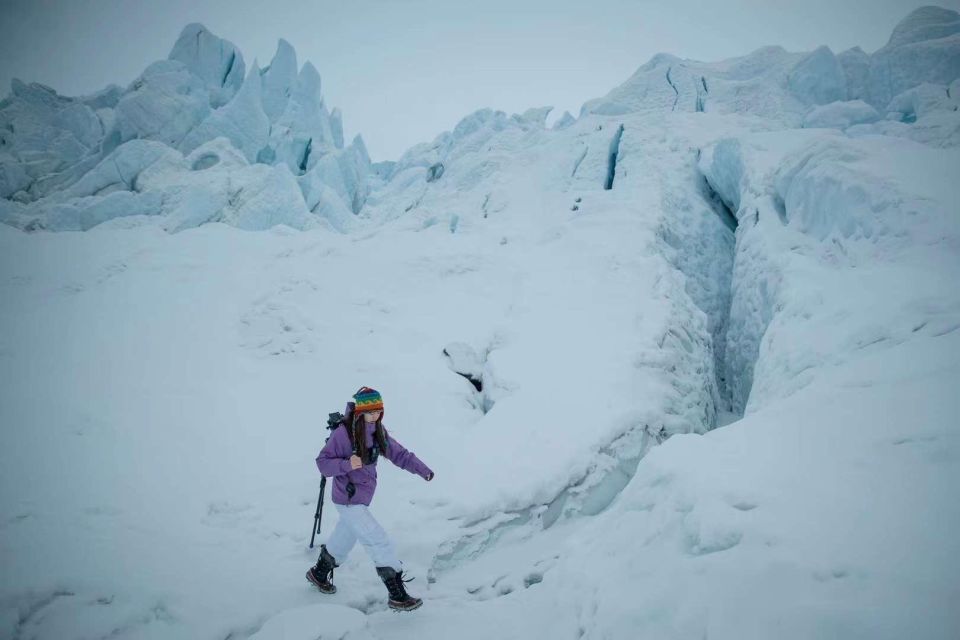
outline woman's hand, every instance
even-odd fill
[[[356,470],[362,467],[362,461],[360,457],[356,455],[352,455],[349,460],[352,470]]]

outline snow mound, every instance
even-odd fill
[[[868,124],[878,120],[882,117],[873,107],[860,100],[843,102],[835,102],[812,109],[803,119],[803,128],[831,128],[844,129],[857,124]]]
[[[923,83],[905,91],[893,98],[887,106],[887,119],[896,120],[907,123],[911,123],[938,113],[949,113],[956,112],[960,106],[960,97],[951,92],[950,88],[944,85],[937,85],[929,83]]]
[[[953,148],[960,145],[960,85],[960,81],[955,81],[949,86],[925,83],[912,88],[895,97],[887,107],[886,119],[868,124],[854,125],[847,129],[846,133],[851,136],[883,135],[904,138],[933,147]]]
[[[950,416],[960,409],[952,389],[960,379],[957,363],[960,344],[956,334],[919,340],[914,346],[877,354],[787,401],[702,437],[678,436],[650,452],[614,508],[564,542],[565,559],[545,574],[540,592],[523,591],[524,609],[566,610],[556,600],[575,610],[583,604],[583,589],[564,589],[564,585],[597,584],[588,597],[590,616],[571,615],[556,624],[561,628],[582,626],[598,637],[731,638],[900,638],[911,635],[940,640],[953,637],[958,620],[952,606],[958,587],[943,559],[960,551],[952,531],[960,522],[960,510],[946,493],[958,480],[958,432]],[[906,380],[894,373],[898,358],[917,363]],[[583,549],[615,549],[623,552],[582,553]]]

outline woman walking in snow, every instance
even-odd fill
[[[383,402],[378,391],[364,386],[353,397],[355,402],[348,405],[346,418],[334,431],[316,459],[316,464],[322,475],[334,478],[332,499],[340,517],[336,527],[321,551],[317,564],[308,570],[306,576],[321,592],[331,594],[337,591],[331,581],[333,570],[344,561],[358,540],[365,547],[389,593],[389,608],[408,612],[422,605],[422,600],[406,593],[400,563],[391,540],[368,509],[377,485],[376,463],[381,454],[394,464],[429,481],[435,475],[426,465],[389,435],[382,424]]]

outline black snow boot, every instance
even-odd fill
[[[391,567],[376,567],[377,572],[387,588],[389,593],[388,606],[392,609],[398,611],[411,611],[419,608],[422,604],[422,600],[411,596],[406,591],[404,585],[403,575],[402,571],[398,572]]]
[[[333,570],[337,565],[334,558],[327,550],[325,545],[321,545],[321,552],[316,565],[308,569],[306,576],[307,580],[316,586],[322,593],[329,594],[333,594],[337,591],[336,586],[332,584],[331,580],[333,575]]]

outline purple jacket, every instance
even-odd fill
[[[342,426],[336,428],[316,459],[316,464],[322,475],[334,478],[332,496],[333,503],[344,505],[353,505],[358,504],[369,505],[373,497],[377,483],[376,463],[351,470],[349,459],[353,453],[347,428]],[[407,450],[387,433],[388,450],[381,453],[395,465],[407,471],[422,476],[425,480],[432,477],[433,473],[415,454]],[[367,422],[365,432],[366,445],[368,449],[373,446],[373,436],[376,424]],[[355,485],[355,492],[352,499],[347,496],[346,487],[350,481]]]

